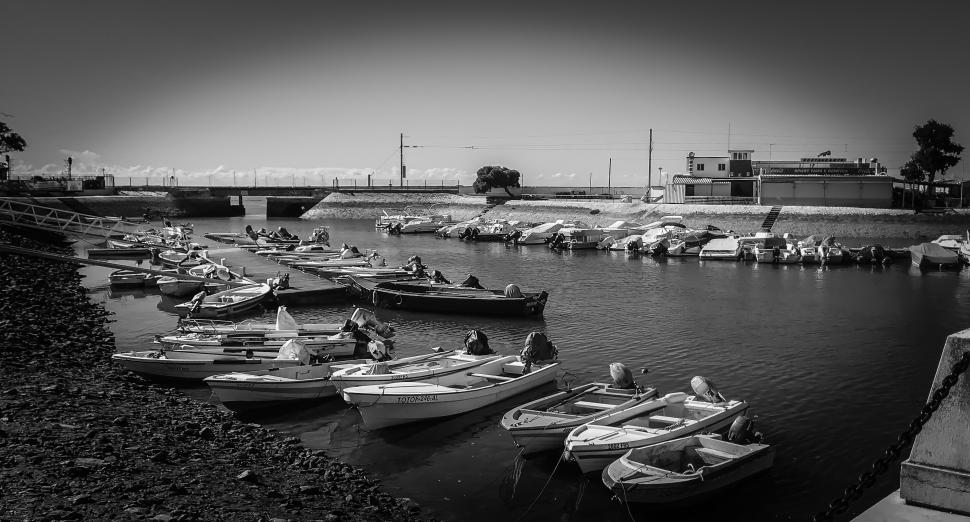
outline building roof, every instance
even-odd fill
[[[707,184],[705,185],[713,184],[712,178],[704,177],[697,177],[686,175],[674,175],[672,179],[672,184],[679,185],[696,185]]]

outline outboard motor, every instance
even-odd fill
[[[458,238],[462,240],[470,236],[470,231],[471,233],[470,227],[467,227],[460,232],[459,231]]]
[[[533,363],[543,361],[556,359],[558,356],[558,350],[554,345],[545,335],[540,332],[531,332],[525,340],[524,347],[520,355],[520,360],[525,364],[524,373],[528,373],[531,369]]]
[[[496,353],[489,346],[487,337],[485,333],[479,330],[471,330],[466,335],[464,340],[465,352],[471,355],[488,355]]]
[[[730,426],[726,441],[737,444],[749,444],[753,442],[761,442],[764,438],[762,433],[754,431],[753,422],[747,416],[739,415]]]
[[[631,370],[623,364],[614,362],[609,364],[609,370],[612,380],[613,380],[612,387],[619,389],[635,389],[636,384]]]
[[[700,376],[694,376],[691,381],[691,386],[697,395],[703,397],[712,403],[725,402],[726,400],[719,392],[715,384],[707,378]]]

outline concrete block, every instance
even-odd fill
[[[909,458],[901,465],[900,495],[906,502],[942,510],[970,514],[970,372],[965,372],[915,439]],[[964,353],[970,352],[970,330],[965,330],[948,336],[938,367],[930,393],[941,385],[944,378],[951,373],[953,365],[960,360]]]

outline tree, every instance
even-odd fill
[[[909,159],[900,169],[900,174],[904,180],[917,182],[925,180],[925,174],[915,160]]]
[[[518,171],[499,166],[483,166],[477,172],[477,180],[472,184],[476,193],[485,193],[494,188],[503,188],[513,198],[513,194],[509,191],[509,187],[520,187],[519,180],[521,175]]]
[[[957,164],[960,160],[960,155],[964,147],[952,141],[954,131],[951,125],[940,123],[932,119],[923,125],[915,127],[913,134],[919,148],[911,157],[911,161],[906,164],[912,163],[924,174],[929,184],[932,185],[938,173],[941,177],[945,175],[947,170]]]
[[[10,170],[10,159],[5,153],[15,151],[23,151],[26,146],[25,140],[20,136],[12,131],[4,122],[0,121],[0,154],[4,154],[3,162],[0,165],[0,181],[4,181],[8,178]]]
[[[4,122],[0,121],[0,154],[15,151],[23,151],[26,146],[25,140],[19,135],[11,131],[11,130]]]

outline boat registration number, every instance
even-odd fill
[[[437,394],[430,394],[428,395],[416,395],[404,396],[398,397],[398,403],[414,403],[433,402],[437,401]]]
[[[631,446],[630,445],[629,443],[611,443],[607,445],[608,449],[612,450],[619,449],[627,449]]]

